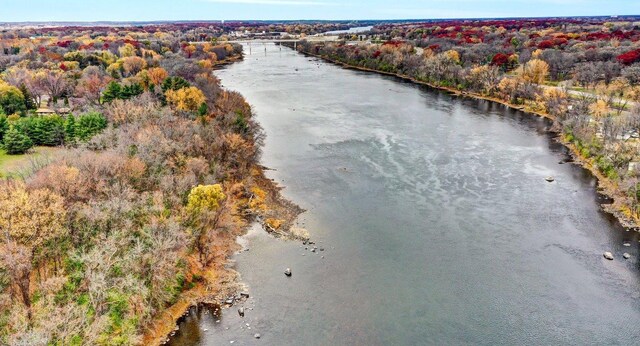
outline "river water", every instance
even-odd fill
[[[558,164],[567,157],[565,151],[549,137],[545,120],[484,101],[460,98],[384,76],[345,69],[268,44],[265,51],[254,49],[253,54],[217,73],[225,87],[241,92],[252,104],[267,135],[262,164],[274,169],[267,174],[285,187],[284,195],[306,209],[299,222],[309,230],[321,251],[312,254],[299,243],[277,240],[254,228],[242,241],[249,250],[235,256],[233,267],[240,272],[251,293],[244,318],[239,317],[235,306],[217,316],[202,310],[183,320],[171,345],[405,345],[459,345],[640,344],[640,278],[638,233],[626,231],[600,209],[601,198],[595,193],[595,181],[587,171],[570,164]],[[616,260],[607,262],[601,253],[612,251]],[[294,276],[288,278],[283,275],[284,268],[291,267]],[[629,261],[622,258],[624,251],[633,255]],[[557,178],[552,184],[545,181],[547,175]]]

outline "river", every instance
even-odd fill
[[[285,187],[283,194],[307,210],[299,219],[323,251],[311,252],[300,243],[277,240],[254,228],[241,240],[248,249],[232,259],[251,295],[244,318],[239,317],[235,307],[217,316],[201,310],[184,319],[170,345],[389,345],[640,344],[640,305],[639,234],[622,229],[611,217],[601,211],[593,177],[588,172],[572,164],[559,164],[568,157],[547,131],[548,121],[491,102],[456,97],[386,76],[344,69],[278,46],[266,45],[267,51],[252,54],[216,73],[225,87],[241,92],[251,103],[267,135],[262,163],[274,170],[267,174]],[[608,261],[601,255],[606,251],[614,252],[615,261]],[[293,269],[292,278],[282,274],[286,267]],[[629,260],[622,259],[623,252],[632,254]],[[553,183],[545,182],[547,176],[556,177]]]

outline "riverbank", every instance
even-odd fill
[[[239,237],[245,235],[253,222],[258,222],[266,232],[270,233],[277,237],[292,240],[303,240],[308,239],[308,232],[293,227],[295,220],[303,210],[293,203],[282,197],[280,193],[282,188],[264,174],[266,168],[255,164],[251,169],[251,176],[240,183],[248,187],[254,194],[248,199],[231,195],[231,206],[221,218],[233,221],[230,230],[230,237],[235,241],[223,243],[218,251],[224,253],[224,257],[198,272],[193,274],[201,277],[202,281],[197,283],[194,287],[184,292],[178,297],[177,302],[163,311],[147,328],[142,341],[142,345],[159,345],[164,344],[176,329],[177,322],[186,314],[190,307],[202,304],[224,305],[225,301],[231,297],[235,297],[244,288],[241,282],[239,273],[228,267],[230,257],[241,248],[235,240]],[[232,191],[235,187],[228,187],[227,191]]]
[[[603,210],[612,215],[618,220],[623,227],[637,231],[640,231],[640,219],[632,214],[632,206],[624,202],[620,196],[623,196],[625,192],[621,189],[617,183],[606,176],[598,169],[592,158],[586,157],[580,151],[575,144],[567,140],[559,126],[554,126],[549,129],[554,135],[554,139],[566,147],[570,152],[574,163],[591,172],[592,175],[596,177],[598,184],[597,188],[600,193],[612,200],[612,204],[601,204]],[[516,110],[548,119],[556,124],[556,118],[548,113],[532,109],[526,106],[518,105],[493,97],[471,92],[461,91],[457,89],[426,82],[418,80],[410,76],[398,73],[381,71],[364,67],[352,65],[321,55],[298,50],[302,55],[318,58],[340,66],[349,69],[395,77],[420,85],[424,85],[437,90],[445,91],[456,96],[466,97],[498,103],[510,108]]]

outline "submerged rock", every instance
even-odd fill
[[[244,317],[245,313],[244,307],[242,307],[238,309],[238,312],[240,317]]]
[[[610,252],[605,252],[602,256],[608,260],[613,260],[614,258],[612,253]]]
[[[284,272],[285,275],[289,277],[293,276],[292,275],[292,272],[290,268],[286,268]]]
[[[628,253],[624,253],[623,256],[623,258],[628,259],[632,256]]]

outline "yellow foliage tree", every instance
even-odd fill
[[[543,84],[547,77],[549,73],[549,65],[545,61],[538,59],[532,59],[524,65],[520,72],[523,78],[528,81],[539,84]]]
[[[155,85],[159,85],[168,77],[168,73],[164,68],[158,67],[148,68],[148,75],[151,83]]]
[[[128,57],[135,56],[136,54],[136,49],[132,44],[126,43],[125,45],[121,46],[118,50],[119,53],[121,58],[124,57]]]
[[[66,214],[63,202],[63,198],[47,189],[40,189],[32,191],[27,191],[23,183],[6,183],[0,184],[0,230],[12,240],[30,248],[34,251],[42,246],[47,242],[63,235],[65,231],[64,222]]]
[[[201,90],[196,87],[189,87],[183,88],[176,91],[172,90],[168,90],[165,94],[168,103],[173,107],[178,110],[190,112],[196,112],[201,105],[207,101],[204,95]]]
[[[126,75],[131,76],[136,74],[145,69],[147,65],[146,61],[142,58],[135,56],[128,57],[122,58],[122,68],[126,74]]]
[[[608,104],[603,100],[599,100],[589,105],[589,109],[593,116],[597,118],[601,118],[607,116],[610,112],[610,110]]]
[[[191,190],[188,197],[187,210],[192,213],[199,213],[205,211],[215,211],[220,207],[221,203],[226,197],[220,184],[215,184],[213,185],[199,185]]]
[[[449,50],[443,53],[447,58],[456,63],[460,63],[460,54],[455,50]]]

